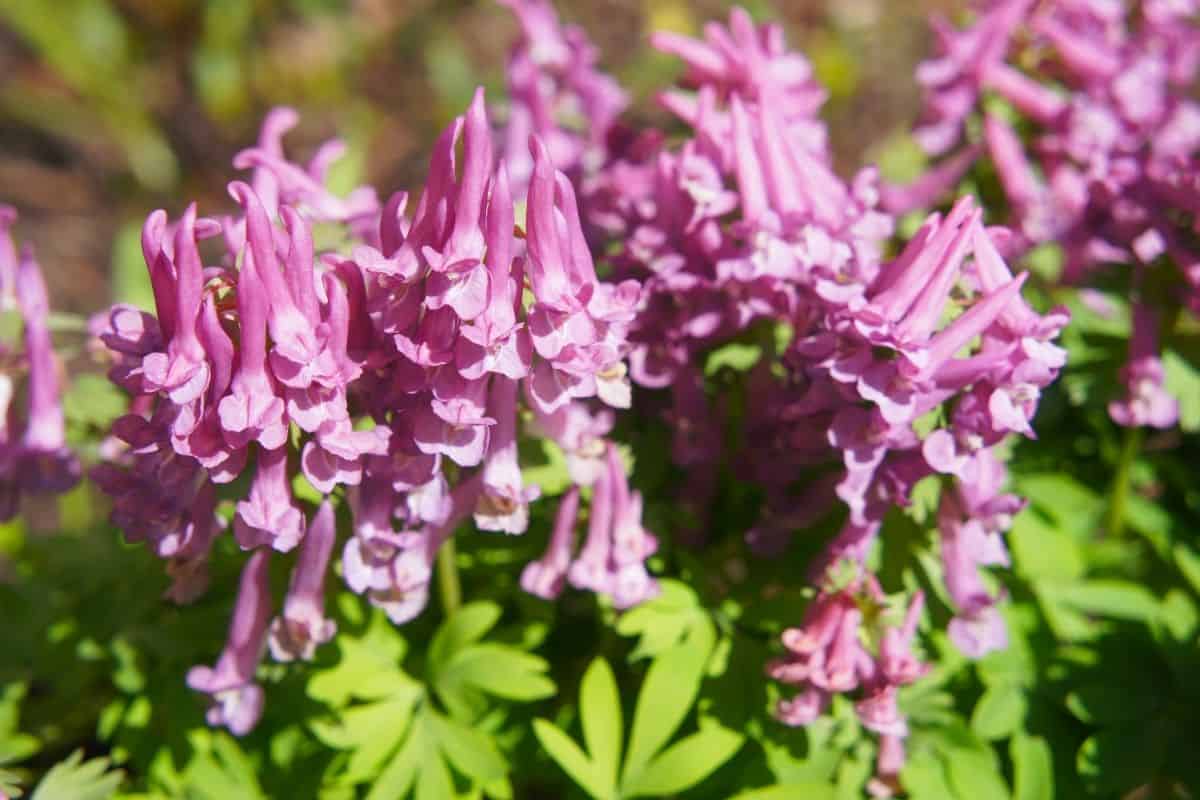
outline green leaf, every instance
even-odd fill
[[[96,758],[84,762],[82,750],[77,750],[66,759],[53,766],[46,774],[33,794],[30,800],[106,800],[114,794],[124,779],[124,773],[119,771],[108,772],[109,760],[105,758]]]
[[[680,725],[695,701],[712,646],[712,640],[693,634],[686,641],[663,652],[651,662],[638,698],[622,779],[623,783],[635,780],[646,764],[663,747]]]
[[[601,657],[596,657],[589,666],[582,679],[580,690],[580,713],[585,745],[594,768],[602,778],[605,786],[615,786],[617,779],[617,772],[621,754],[623,731],[620,696],[614,676],[608,663]]]
[[[1025,635],[1026,631],[1044,623],[1035,605],[1027,602],[1014,602],[1001,608],[1009,634],[1009,647],[991,652],[975,662],[979,678],[987,687],[1013,685],[1028,687],[1037,684],[1039,673],[1036,658]]]
[[[23,761],[38,752],[41,746],[37,737],[19,732],[20,706],[27,692],[27,686],[24,682],[6,684],[0,694],[0,765],[10,765]],[[6,788],[1,789],[12,796],[16,796],[12,785],[6,784]],[[0,776],[0,783],[5,783],[5,778]]]
[[[507,773],[508,765],[490,738],[477,730],[460,724],[429,710],[426,716],[426,721],[434,735],[439,747],[453,767],[476,783],[483,784],[501,778]]]
[[[1079,579],[1085,574],[1086,565],[1082,549],[1078,541],[1065,530],[1046,520],[1035,509],[1027,509],[1016,517],[1008,536],[1016,571],[1023,576],[1032,580],[1047,579],[1070,581]]]
[[[1028,497],[1037,509],[1054,521],[1062,530],[1081,535],[1089,534],[1105,508],[1104,498],[1094,491],[1068,475],[1061,473],[1041,473],[1022,476],[1017,482],[1018,491]]]
[[[912,800],[945,800],[953,796],[943,762],[929,751],[915,753],[908,759],[900,773],[900,780]]]
[[[1182,542],[1173,547],[1174,563],[1195,593],[1200,594],[1200,554]]]
[[[544,750],[584,791],[597,800],[610,800],[614,795],[615,787],[605,783],[599,772],[575,742],[566,734],[550,722],[538,717],[533,723],[535,735]]]
[[[962,800],[1009,800],[1010,792],[990,752],[985,754],[975,750],[957,749],[946,755],[946,762],[949,781],[956,795]]]
[[[538,486],[543,497],[557,496],[565,492],[573,483],[569,472],[565,455],[559,447],[548,439],[540,438],[532,441],[524,441],[520,447],[521,455],[522,476],[526,484]]]
[[[1191,596],[1181,589],[1170,589],[1163,600],[1161,611],[1161,617],[1164,627],[1177,642],[1186,642],[1193,638],[1200,623],[1200,612]]]
[[[424,726],[416,725],[404,744],[371,787],[366,800],[398,800],[406,796],[415,782],[428,758],[428,745]]]
[[[1165,376],[1166,389],[1179,400],[1179,425],[1184,432],[1194,432],[1200,429],[1200,372],[1187,361],[1172,349],[1163,354],[1162,360]]]
[[[1142,586],[1122,581],[1105,579],[1079,582],[1066,585],[1047,585],[1042,587],[1042,594],[1056,602],[1086,613],[1137,622],[1151,622],[1159,617],[1160,607],[1155,596]]]
[[[1171,558],[1170,545],[1171,516],[1165,508],[1136,493],[1132,493],[1125,497],[1124,517],[1129,528],[1140,534],[1153,547],[1156,554],[1168,562]]]
[[[454,789],[453,781],[446,763],[434,753],[426,757],[425,761],[421,767],[416,787],[415,800],[455,800],[456,796]]]
[[[1010,753],[1014,766],[1014,785],[1013,800],[1055,800],[1055,786],[1052,752],[1046,740],[1040,737],[1018,732],[1013,738],[1010,744]]]
[[[317,720],[309,724],[317,738],[330,747],[352,751],[349,760],[339,779],[349,783],[361,783],[375,778],[384,762],[403,740],[409,728],[415,704],[422,694],[418,688],[407,696],[400,696],[381,702],[352,707],[341,713],[336,723]]]
[[[0,768],[0,793],[2,793],[10,798],[17,798],[22,797],[24,793],[20,786],[21,783],[20,776],[9,770]]]
[[[257,800],[266,798],[258,781],[258,772],[255,765],[236,739],[222,731],[199,730],[192,733],[191,738],[199,755],[188,765],[187,774],[189,794],[207,800],[222,800],[222,798],[235,797]]]
[[[510,700],[529,701],[552,696],[556,688],[554,682],[544,674],[548,668],[546,661],[539,657],[499,643],[486,643],[468,647],[456,654],[437,676],[438,681],[467,684],[487,693]]]
[[[714,375],[723,368],[728,368],[741,372],[747,371],[759,361],[762,355],[762,349],[758,344],[736,342],[735,341],[716,348],[708,356],[705,362],[704,373],[706,377]]]
[[[336,642],[340,655],[339,661],[331,668],[316,672],[308,681],[307,694],[314,699],[334,707],[342,707],[353,697],[364,699],[380,699],[406,692],[419,685],[399,668],[405,649],[404,640],[382,612],[373,612],[371,622],[365,634],[360,638],[343,633],[337,637]]]
[[[661,595],[628,611],[621,616],[616,626],[617,632],[624,636],[639,636],[640,640],[630,655],[630,660],[655,656],[683,640],[695,627],[708,622],[708,615],[695,592],[684,583],[671,579],[661,581]]]
[[[837,794],[835,787],[829,784],[819,783],[799,783],[782,785],[752,790],[736,795],[732,800],[836,800]]]
[[[441,625],[432,640],[427,657],[430,673],[436,676],[459,650],[481,639],[499,621],[502,611],[497,604],[490,602],[475,602],[463,606],[451,618]]]
[[[622,796],[661,796],[675,794],[698,784],[735,755],[744,742],[744,737],[739,733],[717,726],[710,726],[672,745],[652,760],[640,774],[632,785],[623,786]]]
[[[992,740],[1005,738],[1015,732],[1024,720],[1028,705],[1025,691],[1018,686],[1010,684],[993,686],[986,689],[975,707],[971,721],[972,730],[982,738]]]
[[[107,428],[114,420],[125,412],[127,405],[126,397],[110,382],[103,376],[85,373],[74,376],[63,398],[63,409],[66,417],[72,424]]]

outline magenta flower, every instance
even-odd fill
[[[550,600],[557,598],[564,588],[571,561],[575,538],[574,531],[577,522],[580,494],[579,487],[572,487],[560,500],[549,542],[542,558],[526,565],[520,579],[522,588],[529,593]]]
[[[227,443],[235,447],[243,447],[255,440],[265,449],[274,450],[284,446],[287,438],[287,423],[284,400],[278,395],[267,368],[267,322],[270,304],[265,288],[256,276],[252,252],[247,249],[238,276],[238,304],[241,339],[239,346],[240,363],[231,383],[231,392],[220,400],[217,410]]]
[[[273,450],[259,449],[255,473],[247,499],[239,502],[234,523],[234,531],[239,544],[245,550],[266,545],[283,553],[294,549],[304,536],[304,521],[302,513],[293,503],[288,465],[288,448],[282,447]]]
[[[190,688],[209,695],[211,704],[206,717],[210,725],[227,727],[236,736],[245,735],[253,729],[261,716],[264,703],[263,689],[253,681],[266,644],[266,634],[272,611],[268,579],[270,551],[261,548],[253,554],[244,567],[226,645],[214,667],[197,666],[188,671],[187,682]]]
[[[201,309],[204,278],[196,240],[196,209],[194,204],[188,207],[178,224],[173,243],[173,258],[167,254],[166,232],[160,228],[157,245],[167,270],[174,274],[174,296],[169,307],[174,324],[165,350],[148,354],[143,360],[143,382],[148,390],[165,392],[176,404],[185,404],[199,399],[208,387],[212,371],[197,331]],[[165,227],[165,215],[161,221]]]
[[[57,362],[48,325],[49,307],[45,284],[31,249],[27,245],[21,252],[15,275],[16,302],[23,319],[25,348],[29,368],[28,391],[28,411],[25,430],[19,444],[0,458],[8,463],[9,474],[3,482],[14,481],[20,491],[34,493],[62,493],[72,488],[80,480],[81,470],[78,459],[67,446]],[[4,414],[7,421],[7,401]],[[11,383],[7,393],[11,396]],[[13,448],[9,443],[4,449]],[[15,502],[11,510],[15,513]]]
[[[1146,425],[1159,428],[1171,428],[1177,423],[1179,415],[1179,402],[1168,393],[1165,387],[1165,372],[1159,355],[1158,340],[1158,314],[1144,302],[1139,302],[1133,308],[1133,327],[1129,349],[1129,360],[1120,372],[1125,391],[1124,398],[1109,403],[1109,414],[1118,424],[1130,427]]]
[[[501,531],[511,534],[523,534],[528,526],[528,504],[540,495],[538,487],[523,487],[518,457],[516,429],[517,382],[497,375],[492,380],[489,396],[489,414],[498,421],[492,430],[488,453],[482,468],[483,487],[474,513],[475,525],[481,530]]]
[[[534,167],[527,144],[531,136],[536,136],[546,143],[555,168],[575,176],[593,171],[607,160],[607,143],[629,98],[613,79],[596,68],[597,50],[578,26],[562,26],[549,0],[500,0],[514,12],[521,27],[521,37],[511,51],[506,72],[510,102],[503,136],[503,159],[512,178],[515,196],[524,198]]]
[[[324,616],[324,582],[336,537],[336,526],[333,507],[327,500],[317,510],[303,540],[298,558],[284,602],[282,615],[273,620],[270,627],[268,642],[273,658],[278,661],[311,660],[316,647],[330,640],[336,632],[336,624]]]

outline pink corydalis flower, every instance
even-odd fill
[[[284,602],[282,615],[273,620],[270,627],[268,642],[273,658],[278,661],[311,660],[317,646],[329,641],[336,632],[336,623],[324,616],[324,582],[336,538],[336,524],[332,505],[326,499],[317,510],[305,534]]]
[[[555,172],[542,142],[531,138],[534,167],[527,209],[527,272],[536,303],[529,310],[529,329],[536,353],[541,357],[529,382],[530,398],[541,413],[551,414],[572,400],[595,396],[614,407],[629,407],[630,389],[623,360],[625,353],[625,331],[640,297],[636,281],[625,281],[615,287],[599,284],[581,226],[573,189],[563,174]]]
[[[504,160],[512,177],[515,196],[523,199],[534,167],[526,144],[532,134],[546,142],[555,167],[574,176],[593,172],[607,160],[607,144],[629,99],[624,90],[597,66],[598,52],[579,26],[563,26],[549,0],[500,0],[516,14],[522,34],[510,53],[506,74],[510,100],[502,138]]]
[[[1006,626],[996,606],[1001,596],[988,591],[981,578],[980,567],[1008,563],[1008,554],[999,533],[989,529],[972,515],[960,492],[948,489],[943,492],[938,514],[942,558],[947,589],[959,612],[948,627],[950,638],[963,653],[972,658],[979,658],[991,651],[1004,649],[1008,642]]]
[[[528,526],[528,504],[540,495],[539,487],[524,487],[518,457],[516,428],[518,387],[517,382],[501,376],[493,376],[491,383],[488,404],[488,414],[497,420],[496,425],[492,428],[488,454],[483,463],[482,474],[483,487],[474,512],[474,520],[478,530],[501,531],[510,534],[523,534]]]
[[[299,123],[299,115],[293,108],[279,107],[270,111],[264,119],[257,146],[242,151],[235,156],[233,164],[236,169],[252,169],[251,184],[271,218],[279,217],[282,204],[292,207],[313,221],[345,223],[354,236],[368,236],[380,209],[378,198],[374,189],[368,186],[355,187],[346,197],[339,197],[325,187],[328,170],[346,152],[345,144],[338,140],[329,140],[319,147],[307,166],[302,166],[287,159],[283,146],[283,136]]]
[[[776,24],[756,25],[745,8],[735,7],[730,12],[728,26],[713,22],[704,27],[704,40],[693,39],[676,33],[659,31],[652,34],[651,45],[660,51],[680,57],[688,68],[682,80],[684,86],[699,89],[695,93],[674,89],[661,92],[658,99],[663,106],[695,128],[708,128],[704,137],[712,146],[722,149],[722,159],[727,162],[731,121],[728,114],[718,107],[718,100],[730,99],[736,104],[766,104],[770,96],[778,102],[789,138],[824,161],[828,160],[826,127],[817,115],[828,94],[815,79],[811,63],[800,53],[788,49],[782,28]]]
[[[1078,284],[1087,281],[1095,270],[1117,263],[1150,265],[1166,254],[1179,265],[1191,290],[1196,288],[1196,254],[1185,228],[1200,206],[1200,186],[1181,178],[1200,147],[1200,107],[1190,89],[1197,64],[1194,9],[1174,8],[1149,0],[1127,4],[1095,3],[1033,3],[1029,0],[1004,0],[992,3],[963,31],[935,19],[939,56],[920,65],[917,79],[926,89],[926,104],[915,136],[930,155],[952,154],[929,174],[945,174],[946,180],[930,181],[930,188],[950,189],[966,160],[985,154],[995,168],[1009,205],[1013,253],[1047,241],[1061,244],[1065,250],[1064,281]],[[1016,127],[996,113],[982,113],[984,91],[1005,100],[1022,120]],[[954,153],[971,116],[983,117],[984,149],[973,143]],[[1046,70],[1028,71],[1028,66],[1054,63],[1052,83]]]
[[[1120,376],[1124,387],[1124,397],[1108,404],[1109,414],[1115,422],[1126,427],[1148,426],[1165,429],[1173,427],[1179,419],[1179,402],[1167,392],[1165,385],[1165,372],[1160,355],[1158,330],[1160,315],[1144,301],[1135,304],[1133,311],[1133,328],[1130,340],[1128,362],[1121,370]]]
[[[276,388],[267,367],[267,325],[270,304],[265,288],[256,274],[253,255],[247,248],[238,276],[237,295],[241,338],[238,349],[240,361],[232,380],[231,392],[220,399],[218,411],[226,442],[235,447],[245,447],[250,441],[256,441],[265,449],[272,450],[284,447],[287,437],[287,421],[284,400],[277,395]]]
[[[174,402],[181,405],[199,399],[208,388],[211,377],[211,367],[198,333],[204,285],[203,269],[196,240],[198,235],[195,204],[190,204],[176,227],[172,254],[167,254],[166,213],[158,212],[147,221],[147,228],[158,233],[158,253],[154,262],[158,270],[173,273],[174,296],[167,299],[159,310],[160,321],[166,314],[174,323],[165,352],[152,352],[143,358],[143,380],[148,391],[162,391]],[[169,274],[164,280],[171,281]]]
[[[402,624],[418,616],[427,606],[433,565],[439,551],[460,524],[472,514],[482,488],[481,477],[477,474],[459,483],[451,490],[446,511],[439,522],[427,524],[419,531],[410,531],[399,535],[386,533],[365,537],[358,531],[347,543],[341,560],[348,587],[357,593],[364,594],[371,604],[383,610],[395,624]]]
[[[281,552],[293,550],[303,537],[305,525],[303,515],[293,502],[288,464],[289,448],[280,447],[274,450],[260,449],[256,463],[256,470],[247,499],[238,502],[234,525],[234,531],[239,544],[244,549],[251,549],[265,545]]]
[[[256,725],[262,713],[264,702],[263,689],[253,681],[265,647],[267,631],[272,612],[268,578],[270,551],[261,548],[251,556],[243,569],[233,615],[226,644],[214,668],[196,665],[187,674],[188,687],[210,696],[211,704],[207,713],[209,725],[227,727],[234,735],[241,736],[250,732]]]
[[[881,753],[886,749],[890,755],[881,766],[881,774],[894,776],[903,763],[903,748],[894,750],[908,734],[907,721],[897,705],[897,689],[918,680],[930,669],[911,651],[924,601],[922,592],[915,593],[899,625],[890,624],[891,613],[884,610],[885,598],[874,576],[867,574],[839,590],[830,587],[822,591],[810,605],[803,626],[785,630],[782,639],[788,655],[769,664],[766,672],[773,678],[801,688],[797,694],[780,702],[775,713],[782,723],[793,726],[809,725],[824,713],[833,694],[861,691],[854,707],[862,725],[881,736]]]
[[[15,275],[16,302],[23,319],[25,351],[29,369],[26,428],[19,443],[0,444],[4,448],[13,448],[4,460],[10,460],[10,472],[4,482],[13,481],[20,491],[34,493],[62,493],[72,488],[82,476],[78,459],[66,444],[65,425],[58,365],[49,328],[49,303],[45,284],[31,248],[27,246],[21,252]],[[7,399],[3,408],[7,423],[8,405]],[[10,400],[12,390],[9,382],[6,391]]]
[[[900,780],[900,773],[906,761],[906,755],[903,736],[885,734],[881,736],[878,750],[875,775],[868,781],[867,790],[873,798],[892,798],[904,793]]]
[[[18,215],[16,209],[6,204],[0,204],[0,311],[7,311],[16,308],[16,299],[15,288],[18,265],[18,256],[11,232],[11,228],[16,221]]]
[[[526,565],[521,574],[521,586],[526,592],[551,601],[560,595],[565,585],[567,573],[570,566],[575,537],[574,531],[577,521],[580,498],[579,486],[573,486],[560,500],[547,548],[541,558]]]
[[[639,493],[631,492],[624,466],[614,445],[607,443],[605,450],[605,465],[592,487],[592,498],[586,540],[568,568],[567,578],[573,586],[609,596],[617,609],[629,608],[658,595],[661,588],[647,570],[644,561],[657,550],[657,540],[641,526],[642,501]]]

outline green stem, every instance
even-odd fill
[[[447,618],[452,617],[461,605],[462,595],[461,583],[458,571],[454,536],[450,536],[440,549],[437,558],[437,568],[439,592],[444,614]]]
[[[1125,520],[1125,513],[1130,487],[1131,469],[1139,450],[1141,435],[1140,427],[1132,426],[1125,429],[1123,444],[1110,492],[1110,496],[1106,521],[1106,530],[1110,536],[1117,537],[1122,534]]]

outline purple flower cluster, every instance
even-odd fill
[[[778,717],[788,725],[806,725],[816,720],[827,708],[834,693],[857,692],[861,695],[854,707],[863,726],[881,737],[876,775],[867,787],[873,796],[890,797],[898,787],[897,776],[905,760],[903,743],[908,733],[907,721],[897,705],[897,688],[914,682],[929,670],[911,650],[924,602],[923,594],[917,591],[898,625],[892,624],[886,598],[874,577],[867,574],[840,588],[824,587],[809,607],[802,627],[787,629],[781,638],[788,654],[768,665],[768,674],[776,680],[803,688],[796,696],[779,704]],[[862,643],[867,640],[878,642],[875,653],[870,651]]]
[[[61,494],[75,486],[82,476],[79,460],[67,446],[60,380],[60,365],[54,351],[49,322],[49,302],[42,274],[31,247],[26,245],[18,253],[10,233],[17,214],[11,207],[0,205],[0,311],[17,311],[23,323],[24,351],[11,352],[0,343],[0,360],[5,364],[0,376],[0,521],[8,521],[17,515],[22,494]],[[26,373],[26,403],[21,415],[14,403],[18,386],[15,379],[21,371]]]
[[[1030,436],[1040,391],[1054,380],[1066,357],[1054,341],[1068,317],[1061,309],[1040,316],[1019,295],[1026,275],[1013,275],[1000,253],[1013,236],[1006,230],[986,229],[972,197],[963,197],[947,215],[933,214],[893,259],[883,257],[893,218],[882,210],[876,171],[866,168],[847,183],[832,171],[822,126],[813,116],[823,97],[804,58],[786,51],[778,28],[756,25],[738,9],[727,28],[707,26],[704,42],[660,33],[654,44],[685,59],[691,92],[669,91],[661,98],[693,134],[679,145],[667,145],[665,136],[644,136],[582,183],[584,214],[619,275],[641,281],[644,299],[631,328],[631,377],[644,388],[670,387],[675,460],[688,471],[687,494],[699,509],[706,505],[722,450],[721,422],[704,389],[702,360],[717,347],[763,326],[789,328],[792,340],[777,358],[763,358],[747,377],[745,449],[730,454],[768,494],[763,517],[747,538],[760,553],[781,550],[794,531],[823,516],[839,498],[848,512],[845,526],[813,569],[813,581],[822,586],[850,566],[854,588],[821,594],[809,616],[817,630],[784,638],[794,658],[771,669],[775,676],[808,688],[779,708],[782,720],[802,724],[818,716],[829,693],[864,689],[863,718],[887,739],[880,780],[895,775],[905,729],[894,708],[894,687],[915,678],[919,670],[894,675],[874,665],[892,657],[860,647],[854,597],[879,591],[864,562],[889,509],[910,505],[915,485],[925,477],[942,482],[939,520],[947,587],[958,611],[949,633],[963,651],[974,657],[1005,645],[1005,628],[978,568],[1008,562],[1002,536],[1022,502],[1001,490],[1007,474],[995,448],[1010,434]],[[903,641],[911,640],[917,612],[913,610]],[[571,530],[568,508],[557,531]],[[562,572],[564,558],[546,556]],[[824,659],[840,665],[829,674]]]
[[[610,442],[604,446],[603,464],[592,485],[592,496],[586,540],[572,559],[579,502],[579,488],[572,488],[560,503],[548,547],[542,558],[527,565],[521,577],[522,587],[529,592],[549,599],[558,596],[567,580],[573,586],[610,596],[615,607],[621,609],[628,608],[656,595],[659,588],[647,571],[643,561],[657,550],[657,540],[641,526],[642,499],[639,493],[630,489],[616,448]]]
[[[266,645],[278,661],[307,658],[335,633],[323,610],[323,583],[337,538],[328,500],[309,521],[292,491],[301,479],[322,495],[345,493],[355,530],[341,550],[346,585],[402,624],[425,608],[435,555],[460,523],[471,517],[480,530],[522,534],[538,487],[524,485],[517,449],[520,410],[527,405],[538,430],[565,449],[577,483],[593,485],[592,534],[570,567],[572,584],[613,596],[617,605],[632,605],[657,591],[643,564],[656,542],[640,525],[641,503],[605,435],[612,419],[588,406],[595,399],[613,407],[629,407],[626,332],[641,297],[636,281],[600,282],[579,219],[574,188],[536,135],[527,142],[532,162],[524,231],[516,227],[508,169],[494,163],[492,135],[480,90],[468,112],[448,127],[435,146],[427,182],[411,219],[405,213],[407,194],[397,193],[381,205],[367,187],[340,198],[323,188],[324,173],[339,147],[326,144],[306,167],[287,160],[280,139],[297,117],[285,109],[268,116],[258,145],[236,156],[235,166],[252,169],[252,180],[228,185],[238,213],[216,218],[199,217],[193,204],[173,223],[160,211],[149,216],[141,237],[158,313],[118,305],[110,311],[100,336],[116,359],[110,377],[133,396],[131,412],[113,425],[120,452],[93,475],[113,501],[113,517],[131,541],[144,541],[169,564],[171,597],[184,603],[204,591],[209,554],[225,523],[216,506],[234,480],[248,472],[248,490],[236,502],[231,531],[239,546],[253,554],[244,571],[228,645],[214,669],[193,669],[188,684],[214,698],[210,719],[240,734],[254,725],[263,704],[253,673]],[[266,578],[270,552],[299,552],[281,615],[273,619]],[[339,225],[348,243],[340,250],[314,252],[313,224]],[[571,557],[570,530],[556,535],[548,562]],[[553,577],[528,578],[530,590],[547,597],[556,593]],[[578,488],[563,503],[574,514]]]
[[[1194,244],[1200,193],[1195,170],[1200,150],[1200,105],[1192,92],[1200,58],[1200,35],[1195,23],[1200,7],[1193,1],[1144,0],[1131,4],[1086,0],[991,0],[970,27],[959,31],[940,19],[933,20],[939,55],[921,65],[917,76],[927,95],[915,137],[931,156],[949,156],[916,184],[888,193],[894,210],[926,206],[954,183],[979,156],[987,154],[1007,198],[1013,233],[1005,247],[1012,255],[1046,242],[1060,243],[1065,253],[1063,280],[1082,285],[1111,265],[1133,265],[1127,284],[1138,305],[1181,305],[1200,311],[1200,251]],[[1177,405],[1166,393],[1157,345],[1159,320],[1139,306],[1128,364],[1121,374],[1125,394],[1111,405],[1113,419],[1124,426],[1172,427],[1178,419]],[[1175,280],[1172,267],[1184,277],[1179,289],[1156,295],[1149,283]],[[976,127],[979,141],[967,143]]]
[[[598,51],[579,26],[562,26],[549,0],[498,0],[513,11],[520,26],[521,35],[511,52],[506,72],[509,98],[503,135],[503,159],[509,171],[514,196],[524,198],[535,166],[528,147],[529,136],[536,135],[543,141],[555,167],[577,182],[583,175],[595,172],[607,158],[609,136],[615,134],[618,118],[628,104],[628,96],[614,80],[597,68]]]
[[[560,499],[545,554],[523,568],[524,590],[551,600],[569,584],[626,609],[659,593],[645,562],[658,547],[610,430],[638,391],[668,388],[673,459],[686,476],[680,505],[691,519],[681,537],[702,541],[723,463],[762,488],[765,500],[746,543],[761,556],[782,552],[797,531],[833,514],[844,520],[809,575],[819,592],[767,674],[796,690],[776,711],[787,725],[812,723],[837,693],[853,695],[861,724],[881,737],[874,795],[894,795],[908,735],[896,692],[927,671],[913,650],[925,598],[918,592],[897,616],[866,563],[890,512],[912,505],[920,482],[934,490],[952,642],[972,658],[1005,646],[1008,634],[983,568],[1008,565],[1004,535],[1024,501],[1006,491],[1002,445],[1010,435],[1031,437],[1039,396],[1066,362],[1056,342],[1067,312],[1036,313],[1004,258],[1050,238],[1066,241],[1072,277],[1107,260],[1137,260],[1139,277],[1165,253],[1183,265],[1190,252],[1176,210],[1200,210],[1190,171],[1200,111],[1181,95],[1179,75],[1200,61],[1200,46],[1176,23],[1185,3],[1143,2],[1137,27],[1098,2],[994,2],[969,32],[939,29],[945,56],[921,68],[932,97],[918,137],[931,153],[954,150],[983,91],[1001,95],[1039,126],[1040,176],[1011,126],[996,114],[985,115],[982,143],[966,143],[914,186],[884,187],[870,166],[846,181],[834,171],[819,111],[826,94],[775,25],[758,26],[739,8],[699,39],[657,33],[652,43],[686,62],[682,85],[658,96],[687,134],[624,130],[625,93],[597,68],[595,49],[578,28],[562,27],[546,0],[507,0],[523,31],[509,61],[510,102],[502,131],[491,129],[482,94],[436,140],[426,181],[410,214],[405,191],[382,200],[369,186],[338,197],[324,181],[342,146],[330,141],[304,165],[289,159],[282,142],[298,115],[279,108],[266,117],[258,142],[233,161],[250,179],[229,183],[232,212],[204,218],[193,203],[174,221],[162,210],[147,217],[141,241],[156,313],[119,304],[92,326],[108,352],[111,379],[132,396],[92,476],[111,499],[115,523],[166,561],[172,600],[189,603],[206,589],[211,552],[225,528],[248,554],[224,650],[213,665],[192,668],[187,684],[210,697],[209,721],[243,735],[259,721],[265,698],[254,677],[266,651],[278,662],[308,659],[337,633],[323,602],[335,551],[345,584],[400,625],[424,611],[438,553],[468,519],[477,530],[523,535],[540,488],[525,483],[517,443],[537,436],[563,451],[571,486]],[[19,492],[71,487],[80,468],[67,449],[43,283],[29,251],[17,257],[7,233],[13,214],[0,207],[0,303],[22,311],[30,388],[25,435],[10,437],[12,379],[0,377],[0,513],[12,517]],[[1120,423],[1170,426],[1179,412],[1164,391],[1157,310],[1139,294],[1124,394],[1109,407]],[[973,197],[928,217],[908,242],[893,247],[894,211],[933,202],[985,151],[993,157],[1015,213],[1013,229],[987,227]],[[710,398],[705,362],[721,347],[755,342],[762,355],[741,379],[741,436],[726,437],[726,398]],[[1035,41],[1076,94],[1069,100],[1004,62],[1011,41]],[[269,588],[270,563],[295,550],[287,593],[278,607]],[[347,509],[353,531],[339,542],[335,506]],[[583,498],[589,498],[585,535],[577,542]]]

